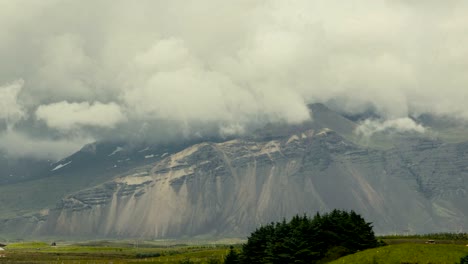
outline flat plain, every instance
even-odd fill
[[[7,246],[5,251],[3,251],[4,257],[0,257],[0,263],[41,263],[80,264],[91,263],[95,264],[108,263],[212,263],[222,263],[222,261],[229,250],[229,246],[212,244],[206,245],[188,245],[184,244],[162,245],[164,243],[138,242],[97,241],[99,242],[75,243],[57,243],[55,247],[46,242],[28,242],[14,243]]]
[[[19,242],[9,244],[3,252],[5,256],[0,258],[0,263],[35,263],[78,264],[157,263],[206,263],[210,264],[221,263],[228,252],[231,242],[219,243],[189,243],[185,244],[172,241],[116,241],[64,242],[57,242],[55,246],[45,242]],[[445,263],[455,264],[459,262],[461,257],[468,255],[468,240],[456,240],[444,239],[434,240],[435,244],[427,244],[428,239],[404,237],[382,239],[389,245],[367,250],[343,257],[330,263],[336,264],[353,263],[367,264],[384,263],[428,264]],[[240,242],[233,246],[240,251]]]

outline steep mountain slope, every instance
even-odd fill
[[[175,153],[195,142],[185,142],[177,144],[136,144],[125,142],[99,142],[84,146],[81,150],[72,155],[57,162],[41,161],[26,159],[0,161],[1,165],[0,174],[0,219],[8,219],[13,217],[34,215],[41,209],[54,207],[58,200],[69,194],[86,188],[90,188],[128,172],[133,168],[150,164],[161,159],[161,156]]]
[[[439,142],[427,140],[406,148],[387,151],[365,150],[347,141],[331,130],[316,131],[307,130],[283,139],[260,142],[256,141],[234,140],[221,143],[203,143],[194,145],[149,166],[142,167],[132,174],[117,178],[99,186],[66,197],[55,209],[48,212],[34,230],[38,234],[67,236],[138,237],[154,238],[204,235],[219,236],[243,236],[259,225],[298,213],[310,213],[338,208],[353,209],[373,221],[377,232],[384,233],[406,230],[413,232],[454,231],[467,226],[466,214],[468,210],[466,199],[468,146],[464,145],[444,145]],[[444,153],[445,159],[437,158],[438,153]],[[456,172],[457,178],[451,175]]]
[[[350,142],[356,124],[321,105],[314,105],[314,121],[292,126],[272,125],[254,134],[232,140],[195,142],[166,146],[131,147],[114,143],[90,145],[71,157],[51,166],[51,176],[46,179],[55,184],[66,179],[75,184],[66,193],[48,189],[51,194],[66,196],[55,205],[47,201],[39,212],[19,217],[5,217],[1,220],[0,233],[13,233],[17,236],[130,237],[158,238],[167,237],[220,236],[244,236],[260,225],[297,214],[327,211],[335,208],[355,210],[374,223],[377,233],[459,231],[468,228],[468,205],[467,201],[468,181],[468,143],[448,143],[422,136],[400,135],[400,143],[389,149],[373,149]],[[45,190],[37,189],[38,195]]]
[[[15,183],[28,181],[33,179],[38,178],[44,175],[42,172],[46,171],[49,166],[50,161],[39,160],[31,158],[14,158],[8,157],[8,155],[0,151],[0,185],[10,184]]]
[[[33,216],[40,210],[54,207],[57,201],[69,194],[84,189],[93,187],[125,173],[131,173],[132,169],[156,162],[167,155],[172,154],[194,144],[208,140],[214,142],[222,141],[222,138],[199,138],[177,142],[170,142],[159,144],[140,142],[97,142],[85,146],[74,154],[57,162],[38,160],[28,158],[16,159],[8,158],[0,153],[0,220],[23,216]],[[282,137],[294,132],[294,130],[303,130],[307,128],[323,128],[324,124],[317,120],[309,122],[295,126],[279,125],[271,125],[264,129],[258,131],[250,136],[260,139]],[[329,122],[325,125],[334,128],[333,124],[339,124],[343,122],[343,117],[322,105],[317,104],[310,106],[314,112],[315,118]],[[350,127],[347,132],[352,132],[352,125],[347,123]]]

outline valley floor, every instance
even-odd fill
[[[46,243],[40,242],[27,242],[25,243],[16,243],[8,245],[5,251],[0,251],[0,263],[38,263],[77,264],[94,263],[92,264],[111,263],[115,264],[120,263],[184,263],[184,261],[188,263],[221,263],[229,249],[229,245],[176,245],[164,246],[145,243],[141,243],[97,242],[81,244],[63,244],[57,243],[57,246],[52,246]]]
[[[55,263],[60,264],[111,263],[115,264],[120,263],[220,263],[229,251],[229,245],[212,244],[202,245],[192,245],[178,244],[164,245],[160,243],[135,241],[98,241],[100,242],[76,243],[57,243],[56,247],[43,242],[30,242],[14,243],[7,246],[5,251],[0,251],[0,263]],[[435,240],[435,244],[427,244],[427,239],[407,238],[384,239],[388,246],[367,250],[341,258],[331,263],[335,264],[348,263],[372,264],[377,263],[451,263],[458,263],[461,257],[468,255],[468,241],[460,240]],[[239,243],[236,247],[240,249]]]

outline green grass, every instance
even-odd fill
[[[436,244],[396,244],[383,247],[367,250],[341,258],[330,263],[334,264],[355,263],[363,264],[386,263],[392,264],[395,263],[412,263],[425,264],[448,263],[453,264],[459,262],[460,258],[468,254],[468,247],[464,245]]]
[[[6,258],[0,258],[0,263],[62,263],[66,264],[89,263],[172,263],[176,264],[188,259],[195,263],[207,263],[211,260],[221,261],[229,250],[229,245],[205,245],[183,244],[172,244],[166,241],[162,242],[154,241],[139,241],[137,248],[131,240],[127,241],[96,241],[84,243],[71,243],[59,242],[55,248],[46,243],[38,241],[15,243],[9,244],[5,249]],[[426,239],[410,238],[398,238],[390,239],[384,239],[390,245],[383,247],[367,250],[341,258],[331,263],[335,264],[350,263],[366,264],[383,263],[414,263],[425,264],[448,263],[453,264],[458,262],[460,258],[468,254],[467,241],[436,240],[436,244],[425,244]]]
[[[44,242],[26,242],[9,244],[5,250],[6,257],[0,258],[0,262],[19,263],[103,263],[179,263],[184,260],[190,259],[194,263],[207,263],[211,260],[216,260],[221,261],[229,250],[229,246],[225,245],[170,245],[164,246],[158,245],[153,242],[149,242],[141,243],[138,248],[127,242],[117,242],[98,242],[79,244],[68,244],[58,243],[58,245],[53,247]]]
[[[24,250],[29,249],[46,248],[50,247],[48,246],[50,245],[44,242],[37,241],[33,241],[31,242],[25,242],[9,244],[8,247],[9,250],[15,250],[22,249]]]
[[[413,235],[390,235],[380,236],[377,238],[386,240],[405,239],[414,239],[422,241],[426,241],[430,239],[435,240],[442,241],[440,240],[466,243],[464,242],[468,243],[468,233],[429,233],[431,234]]]

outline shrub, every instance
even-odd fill
[[[157,252],[155,253],[138,253],[136,254],[136,258],[147,258],[160,257],[161,255],[161,253]]]

